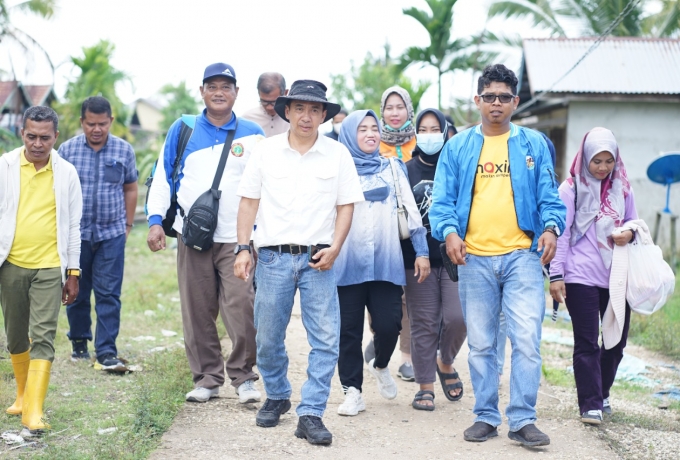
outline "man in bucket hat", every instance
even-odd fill
[[[314,80],[299,80],[292,85],[289,95],[279,97],[275,105],[276,112],[291,124],[288,132],[265,139],[256,146],[247,165],[237,192],[241,198],[237,220],[238,245],[248,245],[257,214],[257,228],[254,239],[259,255],[255,276],[257,287],[255,302],[255,319],[258,368],[263,378],[267,399],[257,415],[256,424],[262,427],[272,427],[278,424],[280,416],[290,409],[291,386],[287,378],[288,359],[284,343],[286,329],[290,320],[296,289],[300,290],[301,314],[311,348],[308,359],[307,380],[301,388],[301,401],[296,410],[299,420],[295,435],[312,443],[326,445],[332,443],[332,436],[322,421],[339,352],[339,306],[333,265],[350,228],[355,202],[363,201],[363,193],[351,155],[344,145],[318,134],[319,125],[338,113],[341,106],[326,101],[326,86]],[[236,276],[247,282],[252,262],[245,250],[237,257],[234,267]]]

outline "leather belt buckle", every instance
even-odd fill
[[[298,245],[289,245],[290,249],[290,254],[293,255],[298,255],[303,253],[302,248],[302,246]],[[294,248],[297,248],[297,252],[296,252]]]

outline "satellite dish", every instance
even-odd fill
[[[670,152],[659,157],[652,162],[647,169],[647,175],[650,180],[658,184],[666,185],[667,189],[666,200],[666,205],[663,211],[665,213],[672,214],[669,207],[670,193],[670,188],[673,183],[680,182],[680,152]]]

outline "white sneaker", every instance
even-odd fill
[[[261,393],[255,388],[253,380],[247,380],[240,385],[236,389],[236,393],[239,397],[239,402],[244,404],[249,403],[259,402],[261,399]]]
[[[198,387],[186,394],[186,401],[193,402],[198,402],[202,403],[206,402],[210,399],[219,397],[219,386],[211,389],[200,387]]]
[[[598,425],[602,423],[602,411],[598,410],[590,410],[583,413],[581,417],[581,422],[588,424]]]
[[[344,402],[338,407],[338,414],[348,416],[356,416],[360,412],[365,410],[366,408],[361,392],[357,388],[353,387],[350,387],[346,389]]]
[[[374,365],[375,358],[368,363],[369,370],[377,380],[378,388],[381,395],[386,399],[395,399],[397,395],[397,388],[396,383],[390,374],[388,368],[380,369],[375,368]]]
[[[610,414],[612,414],[612,410],[611,405],[609,398],[605,398],[604,400],[603,398],[603,413]]]

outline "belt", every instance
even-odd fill
[[[306,245],[286,244],[288,245],[268,246],[259,248],[262,249],[266,249],[274,252],[285,253],[289,253],[293,255],[304,254],[308,253],[308,246]],[[316,248],[321,249],[330,247],[330,245],[320,244],[322,245],[315,245]]]

